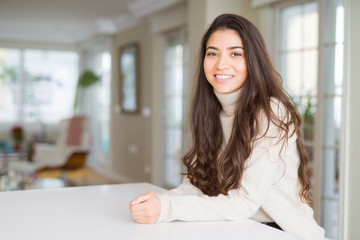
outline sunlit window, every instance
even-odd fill
[[[75,89],[78,73],[78,56],[77,52],[63,51],[33,50],[27,49],[23,50],[13,49],[0,49],[0,71],[1,75],[0,84],[0,119],[0,123],[4,124],[23,123],[35,123],[56,124],[62,119],[71,116]]]
[[[297,105],[303,120],[303,131],[304,143],[311,161],[308,172],[310,176],[313,174],[314,142],[314,123],[316,110],[317,96],[318,70],[318,2],[310,2],[303,4],[295,5],[281,9],[280,14],[280,35],[279,54],[280,72],[283,78],[285,87],[292,97]]]
[[[341,116],[343,72],[344,16],[343,2],[339,0],[328,0],[323,2],[323,11],[318,12],[318,1],[308,2],[287,7],[280,9],[280,38],[278,55],[279,59],[279,70],[284,79],[284,85],[296,102],[303,117],[303,127],[302,131],[306,147],[311,159],[309,171],[312,181],[313,204],[317,206],[316,210],[320,217],[319,223],[325,228],[327,238],[338,239],[339,207],[339,164]],[[322,34],[319,42],[319,18],[324,19],[321,29]],[[322,124],[315,130],[315,119]],[[314,181],[315,177],[321,172],[321,178],[315,178],[319,181]],[[315,142],[315,136],[321,140]],[[316,170],[314,162],[318,163]],[[318,49],[322,49],[319,55]]]
[[[108,157],[110,145],[110,110],[111,88],[111,57],[110,52],[100,52],[94,56],[94,69],[97,75],[100,76],[101,80],[97,86],[93,96],[96,96],[97,101],[93,103],[96,107],[96,113],[91,115],[92,116],[94,136],[94,151],[102,157],[98,157],[98,161],[105,161]]]
[[[163,91],[164,113],[164,132],[163,141],[165,149],[163,153],[165,169],[165,185],[172,187],[177,186],[181,181],[181,169],[182,163],[181,161],[184,149],[182,142],[184,137],[183,134],[185,118],[185,109],[187,105],[187,93],[184,91],[185,87],[184,77],[186,76],[188,64],[186,60],[186,44],[184,40],[184,31],[177,31],[166,36],[166,42],[164,68],[164,87]]]
[[[14,49],[0,49],[0,122],[4,123],[9,123],[17,121],[20,112],[18,106],[20,105],[21,101],[20,87],[22,84],[20,76],[21,72],[20,70],[21,64],[21,54],[20,50]]]

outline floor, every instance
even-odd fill
[[[84,167],[84,168],[77,170],[73,170],[65,172],[61,170],[44,170],[40,172],[38,172],[37,177],[41,179],[46,178],[62,178],[64,174],[67,179],[67,182],[72,186],[84,186],[93,185],[112,184],[120,183],[118,182],[103,176],[97,173],[96,171],[89,167]]]

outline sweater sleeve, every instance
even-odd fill
[[[242,177],[241,188],[230,190],[227,195],[220,194],[220,195],[213,197],[202,194],[191,194],[191,192],[183,191],[184,194],[179,194],[182,189],[190,189],[189,184],[193,187],[189,181],[185,181],[186,187],[183,185],[177,190],[172,190],[175,194],[159,195],[161,203],[161,212],[159,221],[171,221],[175,220],[190,221],[232,220],[240,220],[249,218],[257,212],[261,205],[271,185],[280,179],[284,171],[284,164],[281,157],[286,150],[287,144],[295,144],[296,136],[295,134],[289,138],[286,144],[282,141],[278,142],[281,137],[281,131],[271,122],[266,135],[256,141],[253,148],[252,154],[246,162],[245,170]]]
[[[185,176],[183,182],[177,187],[173,189],[166,191],[162,193],[158,193],[158,195],[174,196],[189,195],[198,195],[196,196],[203,195],[203,194],[200,189],[191,184],[190,180]]]

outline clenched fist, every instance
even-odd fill
[[[150,192],[140,195],[134,200],[129,203],[130,212],[137,223],[146,224],[152,224],[157,222],[159,218],[161,210],[161,205],[159,197],[154,193],[153,192]]]

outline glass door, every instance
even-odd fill
[[[183,149],[182,144],[184,136],[183,134],[187,102],[187,88],[184,80],[187,75],[187,62],[186,51],[185,30],[179,30],[165,35],[165,48],[163,82],[163,124],[164,128],[163,141],[163,146],[164,172],[164,184],[168,187],[176,187],[182,180],[181,172]]]

